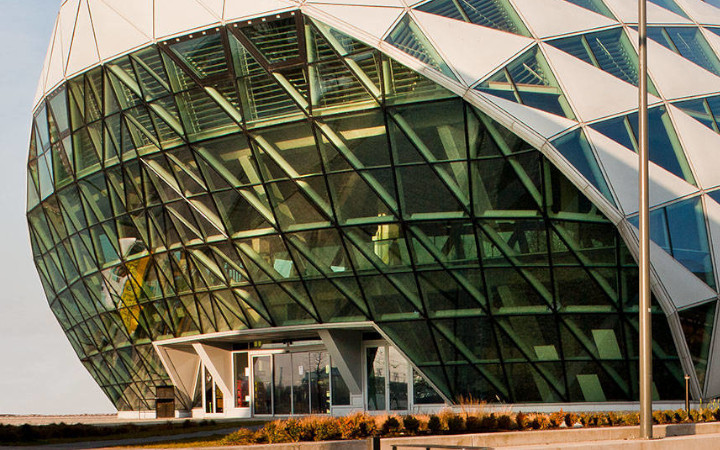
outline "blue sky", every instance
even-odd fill
[[[2,0],[3,11],[0,17],[0,124],[0,233],[3,237],[0,249],[0,414],[63,414],[115,412],[113,407],[81,364],[49,309],[33,265],[25,217],[25,193],[26,165],[33,98],[60,0]]]

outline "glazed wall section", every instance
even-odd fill
[[[152,346],[152,341],[228,330],[372,320],[442,392],[454,400],[470,397],[513,402],[630,400],[636,398],[637,268],[614,226],[539,152],[459,98],[378,52],[316,21],[289,12],[271,21],[211,30],[149,47],[76,77],[51,96],[37,109],[31,142],[28,182],[28,218],[35,259],[50,305],[81,360],[120,411],[152,409],[156,386],[169,382]],[[655,384],[661,398],[676,398],[683,374],[664,314],[656,308]],[[687,323],[699,343],[709,341],[699,315]]]

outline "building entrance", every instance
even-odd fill
[[[331,400],[331,367],[329,355],[324,351],[313,351],[309,352],[277,353],[267,354],[255,353],[250,356],[252,372],[252,388],[250,396],[254,415],[330,414]],[[237,385],[242,387],[242,382],[238,381]]]

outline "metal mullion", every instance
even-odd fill
[[[354,75],[366,91],[377,101],[382,103],[382,93],[381,89],[374,85],[370,78],[364,72],[354,60],[348,57],[352,55],[342,55],[338,49],[340,45],[334,37],[335,36],[325,34],[313,23],[311,28],[322,37],[323,37],[331,48],[335,56],[336,60],[340,61],[342,65]],[[374,90],[369,87],[375,88]]]
[[[552,221],[548,218],[549,229],[553,231],[568,249],[581,265],[583,269],[601,288],[609,297],[611,293],[611,289],[603,278],[595,272],[595,267],[588,267],[590,266],[594,266],[591,262],[587,261],[585,257],[578,252],[574,245],[576,243],[571,243],[568,237],[564,232],[562,234]],[[618,302],[620,302],[619,293],[615,292],[618,297]]]
[[[249,38],[247,38],[243,32],[238,28],[237,24],[233,24],[233,27],[228,26],[228,29],[244,48],[244,49],[250,53],[253,57],[262,67],[268,73],[272,71],[272,64],[268,62],[264,56],[256,47]]]
[[[321,267],[307,251],[307,249],[301,249],[300,245],[296,244],[294,240],[289,239],[287,245],[288,249],[293,248],[301,254],[321,275],[323,280],[330,282],[338,291],[356,303],[354,297],[348,294],[342,284],[338,283],[334,277],[329,277]],[[363,301],[367,309],[364,312],[368,315],[370,310],[364,298]],[[313,305],[312,296],[309,296]]]
[[[412,234],[418,241],[433,257],[441,268],[451,276],[459,286],[466,290],[468,294],[470,294],[478,304],[483,311],[487,314],[489,306],[483,304],[480,298],[476,297],[468,287],[472,284],[463,276],[456,274],[454,270],[439,257],[435,248],[427,243],[425,237],[418,234],[413,229]],[[417,268],[413,267],[414,272],[417,273]],[[412,230],[413,226],[407,227]],[[426,310],[427,318],[429,315]],[[419,285],[417,289],[421,289]],[[485,299],[487,303],[487,298],[485,298]]]
[[[546,191],[547,185],[543,184],[544,195],[541,196],[542,202],[541,213],[545,227],[546,240],[551,284],[553,291],[553,306],[552,313],[553,313],[558,342],[562,342],[562,336],[558,304],[557,305],[559,295],[556,283],[554,261],[552,249],[551,234],[555,229],[547,213],[549,206],[547,201],[549,192]],[[567,360],[565,356],[563,346],[559,345],[558,353],[560,358],[560,363],[563,370],[562,378],[563,378],[565,390],[565,400],[569,402],[570,396],[570,390],[567,367]],[[552,175],[548,173],[546,164],[544,164],[544,156],[539,156],[541,180]]]
[[[478,123],[478,132],[483,132],[483,136],[493,139],[484,122],[478,118],[474,111],[470,108],[466,102],[463,102],[465,130],[466,151],[468,168],[468,176],[470,217],[475,243],[476,252],[481,276],[483,283],[483,294],[489,303],[490,295],[488,288],[487,277],[483,261],[483,254],[479,232],[476,222],[475,200],[474,189],[475,177],[473,176],[472,163],[474,161],[471,157],[468,115],[473,115]],[[503,355],[497,330],[498,325],[493,313],[492,309],[488,303],[488,317],[490,321],[492,334],[506,385],[510,387],[510,381]],[[514,395],[510,389],[508,398],[514,402]]]
[[[437,167],[441,162],[433,160],[433,156],[409,123],[407,123],[399,112],[390,111],[389,114],[395,124],[400,131],[411,143],[422,157],[423,161],[438,178],[445,187],[462,206],[465,213],[469,213],[468,200],[462,193],[458,185],[444,169],[444,167]]]
[[[244,133],[247,129],[247,119],[246,115],[250,112],[245,110],[242,93],[240,91],[238,84],[238,76],[236,72],[234,60],[228,36],[227,34],[229,27],[226,27],[220,31],[220,35],[221,43],[227,64],[227,69],[230,75],[233,88],[238,99],[239,112],[242,119],[238,124]]]
[[[275,319],[271,313],[262,293],[259,290],[249,271],[245,268],[246,275],[245,275],[253,290],[256,294],[260,303],[263,307],[268,317],[267,318],[258,311],[255,311],[273,327],[277,326]],[[227,239],[231,247],[237,258],[243,266],[245,265],[237,247],[232,239]],[[244,302],[254,310],[256,309],[247,300],[243,299]],[[234,292],[238,287],[234,287],[230,289],[233,291],[233,295],[239,295]]]
[[[525,271],[526,267],[515,261],[515,257],[509,255],[508,250],[512,249],[502,248],[506,245],[499,245],[499,243],[503,241],[492,237],[490,232],[487,230],[492,230],[492,228],[478,220],[477,222],[483,233],[487,238],[501,253],[504,258],[511,264],[512,268],[522,275],[523,279],[534,288],[537,292],[546,302],[551,309],[553,305],[553,298],[548,299],[546,295],[542,294],[540,288],[545,289],[541,282],[537,281],[531,281],[531,276]]]
[[[357,159],[349,148],[344,143],[341,137],[334,133],[330,127],[323,123],[317,124],[316,125],[322,135],[328,139],[330,145],[335,149],[351,167],[351,173],[357,174],[375,193],[385,206],[397,216],[399,210],[397,198],[393,199],[391,195],[380,185],[372,174],[367,172],[374,169],[368,169]],[[387,128],[385,128],[385,133],[387,136]],[[336,142],[337,142],[343,145],[337,145]],[[328,192],[332,192],[328,187]]]
[[[586,338],[576,331],[581,327],[574,328],[568,325],[568,320],[566,319],[564,314],[560,314],[560,320],[567,330],[572,334],[575,339],[575,341],[581,345],[585,351],[587,355],[589,355],[593,362],[603,369],[618,386],[625,389],[626,393],[630,394],[631,390],[629,381],[623,387],[623,379],[613,368],[607,367],[601,359],[595,356],[588,345],[586,345]],[[619,322],[622,323],[622,319],[618,317]],[[603,315],[607,315],[604,312]]]
[[[500,380],[495,379],[495,377],[483,370],[481,365],[473,362],[473,358],[474,356],[471,351],[464,346],[462,347],[455,343],[456,339],[452,339],[448,332],[444,332],[441,328],[433,324],[434,330],[439,333],[454,346],[458,352],[467,362],[470,367],[471,367],[491,384],[498,391],[503,395],[509,398],[509,386],[502,386]]]
[[[618,288],[618,295],[617,299],[619,314],[619,319],[621,323],[621,336],[623,344],[621,350],[623,357],[626,375],[628,380],[632,380],[632,372],[630,364],[631,359],[628,349],[629,338],[627,335],[627,319],[624,306],[623,297],[624,287],[622,281],[623,272],[625,269],[622,263],[621,249],[624,244],[621,238],[616,233],[615,244],[615,275]],[[630,398],[635,398],[635,385],[630,382]]]
[[[260,180],[263,190],[268,201],[268,205],[279,230],[280,224],[275,207],[271,198],[267,182],[262,170],[259,170],[257,174]],[[280,288],[287,292],[290,297],[300,306],[309,313],[318,322],[323,323],[314,303],[310,300],[314,314],[309,311],[295,296],[286,291],[284,285],[280,284]],[[258,155],[258,151],[255,147],[257,144],[254,139],[249,138],[248,141],[249,147],[255,161],[259,161]],[[300,279],[304,289],[310,299],[309,293],[302,277],[300,277],[298,271],[298,276]],[[282,231],[279,231],[284,245],[287,247],[287,242],[286,242]],[[293,255],[288,251],[291,258],[297,271],[297,265]],[[269,278],[274,280],[274,276]],[[269,309],[267,314],[270,314]]]

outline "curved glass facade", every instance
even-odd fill
[[[152,342],[232,330],[370,321],[449,399],[474,398],[512,402],[546,402],[632,400],[636,398],[637,268],[615,226],[538,151],[465,101],[379,52],[319,22],[292,12],[264,21],[224,27],[163,42],[112,61],[72,79],[44,101],[35,114],[28,169],[28,218],[36,264],[52,309],[81,360],[119,410],[154,409],[155,387],[170,383]],[[657,394],[664,399],[675,397],[684,375],[663,312],[656,308],[654,352]]]

